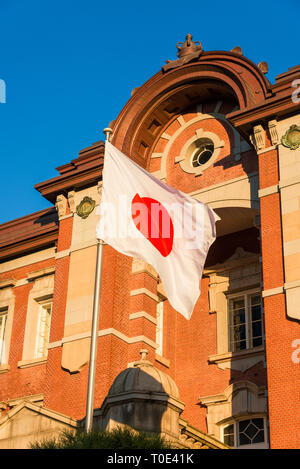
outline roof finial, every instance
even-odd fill
[[[178,48],[177,56],[180,58],[190,54],[192,54],[198,51],[202,51],[202,47],[199,41],[194,42],[192,39],[192,35],[191,34],[187,34],[185,43],[177,43],[177,50]]]
[[[167,60],[165,65],[161,68],[165,72],[169,70],[180,66],[190,62],[195,59],[199,58],[203,51],[200,41],[193,42],[191,34],[187,34],[185,42],[181,43],[181,42],[177,43],[177,47],[178,51],[177,53],[178,59],[173,61]]]
[[[148,351],[147,349],[141,349],[139,353],[140,353],[141,357],[141,361],[145,361],[147,360],[147,356],[149,352]]]

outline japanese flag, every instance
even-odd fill
[[[141,259],[150,264],[155,268],[161,279],[168,299],[173,308],[183,315],[186,319],[190,319],[196,302],[201,292],[200,287],[203,268],[208,251],[216,237],[215,228],[215,223],[219,218],[214,211],[204,204],[195,200],[186,194],[164,183],[156,178],[123,154],[110,143],[106,141],[103,176],[102,197],[100,208],[100,220],[97,227],[97,238],[103,240],[119,252],[132,257]]]

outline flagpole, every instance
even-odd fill
[[[94,397],[95,385],[96,364],[97,356],[98,334],[99,314],[101,294],[102,273],[103,259],[103,250],[104,240],[97,240],[97,254],[96,261],[95,284],[94,288],[93,311],[92,321],[91,342],[90,349],[89,372],[88,381],[87,398],[86,409],[85,430],[87,433],[91,431],[93,426]],[[106,140],[109,141],[110,134],[112,133],[112,129],[106,127],[103,131],[105,134]]]

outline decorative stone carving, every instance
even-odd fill
[[[80,203],[76,208],[76,211],[77,215],[84,219],[86,219],[93,210],[94,210],[96,203],[94,200],[89,197],[85,196]]]
[[[70,191],[68,194],[68,200],[70,209],[72,213],[75,213],[76,209],[75,202],[75,191]]]
[[[56,208],[58,212],[59,218],[60,218],[66,215],[67,204],[67,200],[65,196],[62,194],[61,194],[57,196],[56,203]]]
[[[255,126],[253,130],[254,130],[253,137],[252,141],[257,151],[259,151],[265,148],[265,131],[261,125],[256,125],[258,126]]]
[[[268,126],[270,134],[271,141],[272,145],[276,145],[279,143],[279,139],[277,131],[277,121],[275,120],[273,120],[268,123]]]
[[[97,191],[100,196],[100,200],[99,204],[101,202],[102,196],[102,181],[99,181],[97,185]]]
[[[292,150],[299,148],[300,144],[300,126],[294,125],[292,125],[281,139],[281,143],[286,147]]]
[[[267,74],[268,72],[268,66],[267,62],[263,61],[263,62],[258,63],[258,67],[260,71],[264,74]]]
[[[242,50],[240,46],[238,46],[234,47],[232,50],[231,48],[231,52],[232,52],[241,56],[243,55],[243,54]]]
[[[180,66],[190,62],[195,59],[199,57],[203,51],[200,41],[193,42],[191,34],[187,34],[185,43],[177,43],[177,47],[178,51],[177,53],[178,59],[173,61],[167,60],[165,65],[161,68],[165,72],[171,69],[176,68]]]

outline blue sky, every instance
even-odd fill
[[[275,76],[300,63],[299,44],[299,24],[300,2],[295,0],[265,2],[229,1],[150,1],[105,2],[98,0],[0,0],[0,78],[6,82],[6,104],[0,103],[0,142],[1,174],[0,197],[1,204],[0,223],[46,208],[50,205],[32,186],[57,175],[56,167],[76,158],[81,149],[104,137],[102,131],[118,114],[129,98],[132,89],[139,86],[159,70],[167,59],[176,59],[176,43],[184,41],[186,34],[190,32],[195,40],[199,40],[204,50],[229,50],[236,46],[242,47],[244,55],[256,63],[267,60],[269,67],[268,79],[274,83]]]

